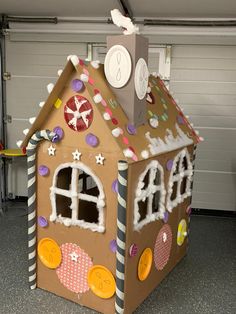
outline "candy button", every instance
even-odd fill
[[[167,223],[168,222],[169,214],[170,213],[166,212],[165,211],[163,219],[164,223]]]
[[[52,139],[52,143],[56,143],[60,141],[60,138],[58,134],[55,134],[53,138]]]
[[[168,160],[166,164],[166,167],[169,172],[172,168],[173,166],[173,160]]]
[[[110,245],[108,246],[110,246],[110,250],[114,253],[116,252],[117,248],[117,242],[115,239],[110,241]]]
[[[180,247],[183,244],[185,239],[187,235],[187,224],[185,219],[182,219],[179,224],[178,226],[177,239],[177,243]]]
[[[139,260],[138,267],[138,277],[140,281],[144,281],[148,276],[151,270],[152,263],[153,257],[152,251],[150,248],[146,248],[143,252]]]
[[[38,218],[38,222],[39,226],[43,227],[43,228],[48,226],[48,222],[46,218],[42,216],[39,216]]]
[[[114,125],[118,125],[118,120],[116,118],[112,118],[112,122]]]
[[[64,135],[64,132],[62,128],[58,126],[54,128],[53,131],[55,133],[59,136],[60,139],[62,139]]]
[[[182,116],[180,115],[178,115],[177,118],[177,122],[180,124],[185,124],[185,122]]]
[[[62,257],[60,248],[56,242],[53,239],[49,238],[42,238],[38,244],[38,255],[42,263],[47,267],[51,269],[55,269],[56,268],[60,265]]]
[[[88,283],[90,288],[94,294],[101,298],[106,299],[110,298],[114,295],[116,287],[116,285],[114,277],[112,273],[105,267],[101,265],[95,265],[89,270],[88,277]]]
[[[48,167],[44,165],[40,165],[38,168],[38,171],[39,175],[43,176],[47,176],[49,173],[49,168]]]
[[[129,253],[130,257],[133,257],[137,255],[138,249],[137,245],[136,244],[132,244],[129,249]]]
[[[128,124],[127,127],[127,132],[132,135],[135,135],[137,131],[136,130],[135,126],[131,124]]]
[[[93,147],[96,147],[98,144],[98,139],[94,134],[90,133],[86,135],[86,139],[85,139],[87,144]]]
[[[72,82],[72,89],[76,92],[81,92],[84,88],[84,84],[81,80],[77,79],[74,79]]]
[[[112,184],[112,188],[113,192],[118,193],[118,179],[117,179],[115,180],[114,180]]]
[[[150,118],[149,121],[150,126],[153,128],[157,128],[159,123],[158,124],[158,119],[156,118]]]
[[[191,206],[188,206],[186,210],[186,213],[189,215],[191,215],[192,210]]]

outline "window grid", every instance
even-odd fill
[[[167,200],[167,210],[172,213],[172,209],[184,201],[184,199],[190,196],[191,196],[191,185],[193,174],[193,169],[192,164],[190,160],[190,156],[188,151],[189,150],[185,149],[176,155],[176,156],[174,160],[173,165],[170,176]],[[173,191],[173,187],[175,182],[177,183],[177,187],[176,196],[173,200],[171,199]],[[184,193],[181,193],[181,186],[184,181],[185,177],[186,179],[186,184]],[[183,163],[185,157],[186,159],[186,169],[184,168]]]
[[[163,169],[160,164],[156,160],[152,160],[147,166],[143,173],[140,175],[136,192],[136,196],[134,202],[134,229],[139,230],[145,225],[152,221],[154,221],[164,217],[165,208],[164,205],[166,191],[164,185],[164,174]],[[146,201],[147,198],[147,213],[145,218],[140,221],[139,204],[140,201]],[[154,194],[159,191],[160,192],[160,196],[158,210],[157,212],[152,212]],[[149,178],[148,187],[144,188],[145,183],[144,182],[145,177],[149,172]],[[158,173],[160,176],[160,183],[156,185],[154,182]]]
[[[50,221],[58,222],[63,224],[67,226],[74,225],[87,229],[94,231],[103,232],[105,231],[104,220],[104,209],[105,205],[103,187],[101,182],[97,176],[93,174],[91,170],[81,162],[76,162],[72,163],[68,163],[60,165],[56,170],[54,174],[51,190],[50,196],[52,208],[52,213],[50,216]],[[79,206],[80,200],[91,202],[97,204],[98,216],[98,223],[92,223],[81,220],[78,219],[79,211]],[[88,194],[79,192],[79,179],[80,171],[82,171],[87,175],[91,176],[95,183],[98,189],[99,193],[98,197]],[[56,195],[61,195],[70,199],[71,199],[71,203],[70,207],[71,211],[71,218],[61,216],[57,214]],[[69,190],[60,188],[57,187],[57,181],[59,172],[63,169],[67,169],[68,168],[72,168],[70,186]]]

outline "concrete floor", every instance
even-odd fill
[[[192,216],[191,223],[190,247],[188,255],[153,292],[135,312],[135,314],[158,314],[183,313],[187,314],[194,313],[209,314],[214,313],[221,314],[236,313],[236,219],[204,216]],[[5,216],[0,218],[0,314],[48,313],[57,314],[61,313],[70,314],[76,313],[91,314],[95,312],[68,301],[39,289],[28,291],[27,274],[27,222],[24,207],[21,203],[17,208],[10,206]]]

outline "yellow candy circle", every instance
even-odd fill
[[[177,238],[177,243],[180,247],[182,245],[187,235],[187,224],[185,219],[182,219],[179,223],[178,227]]]
[[[88,277],[88,283],[90,288],[94,294],[101,298],[106,299],[110,298],[114,295],[116,287],[116,283],[113,275],[110,271],[110,270],[105,267],[101,265],[95,265],[89,270]]]
[[[59,246],[53,239],[49,238],[44,238],[40,240],[38,244],[38,255],[42,263],[47,267],[51,269],[55,269],[56,268],[60,265],[62,257],[60,248]]]
[[[152,263],[153,259],[153,254],[151,249],[150,248],[146,248],[141,255],[139,260],[138,267],[138,277],[140,281],[144,281],[148,276],[151,270]]]

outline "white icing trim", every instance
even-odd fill
[[[193,140],[188,137],[180,128],[176,122],[175,127],[177,132],[177,136],[175,138],[173,135],[172,131],[168,129],[166,130],[167,134],[164,138],[164,140],[158,137],[157,138],[153,138],[150,136],[150,132],[147,132],[145,135],[150,144],[148,145],[150,150],[150,154],[154,155],[174,150],[193,144]]]
[[[163,218],[165,210],[165,198],[166,192],[164,182],[164,172],[162,167],[157,160],[152,160],[147,166],[145,170],[141,174],[139,177],[138,183],[136,191],[136,196],[134,202],[134,220],[133,222],[134,226],[134,230],[138,231],[145,225],[152,221],[159,220],[157,219]],[[139,208],[139,204],[137,204],[141,201],[145,201],[147,198],[147,213],[146,218],[139,222],[140,217]],[[156,191],[160,191],[160,196],[158,212],[152,213],[152,203],[154,195]],[[146,175],[150,170],[149,177],[149,181],[147,189],[143,189],[144,185],[143,181]],[[154,181],[157,174],[157,171],[159,171],[160,177],[160,184],[155,186]]]
[[[47,90],[49,94],[51,93],[54,87],[54,84],[53,83],[49,83],[47,86]]]
[[[79,64],[79,59],[76,55],[72,55],[70,59],[70,60],[75,67]]]
[[[16,143],[19,148],[20,148],[23,142],[22,140],[18,140]]]
[[[173,164],[171,171],[168,185],[167,206],[167,210],[172,213],[172,209],[184,201],[184,199],[190,196],[191,196],[191,184],[193,177],[193,168],[188,150],[185,148],[176,155]],[[172,196],[174,182],[177,182],[177,189],[176,198],[173,200],[171,200],[171,194]],[[185,193],[181,194],[181,182],[182,184],[184,178],[187,178],[186,184],[186,188]],[[186,156],[187,165],[187,169],[184,169],[183,164],[183,160]],[[179,161],[179,169],[177,169],[177,173],[175,175],[174,173],[176,169],[178,163]]]
[[[52,208],[52,213],[50,216],[50,221],[62,223],[66,226],[80,226],[81,228],[88,229],[99,232],[104,232],[105,230],[104,218],[105,196],[102,184],[99,178],[92,172],[90,168],[85,165],[81,162],[74,162],[72,163],[65,163],[58,166],[54,173],[50,196]],[[98,223],[90,223],[83,220],[78,220],[79,201],[80,199],[95,203],[97,205],[98,215]],[[79,193],[78,188],[78,184],[79,170],[81,170],[92,177],[94,181],[98,188],[99,193],[98,197],[89,194]],[[57,215],[56,200],[56,194],[65,196],[71,199],[71,203],[70,207],[72,212],[71,218],[65,217],[60,216],[62,215]],[[61,189],[57,187],[57,182],[58,174],[61,170],[68,168],[72,168],[71,183],[70,190]]]

